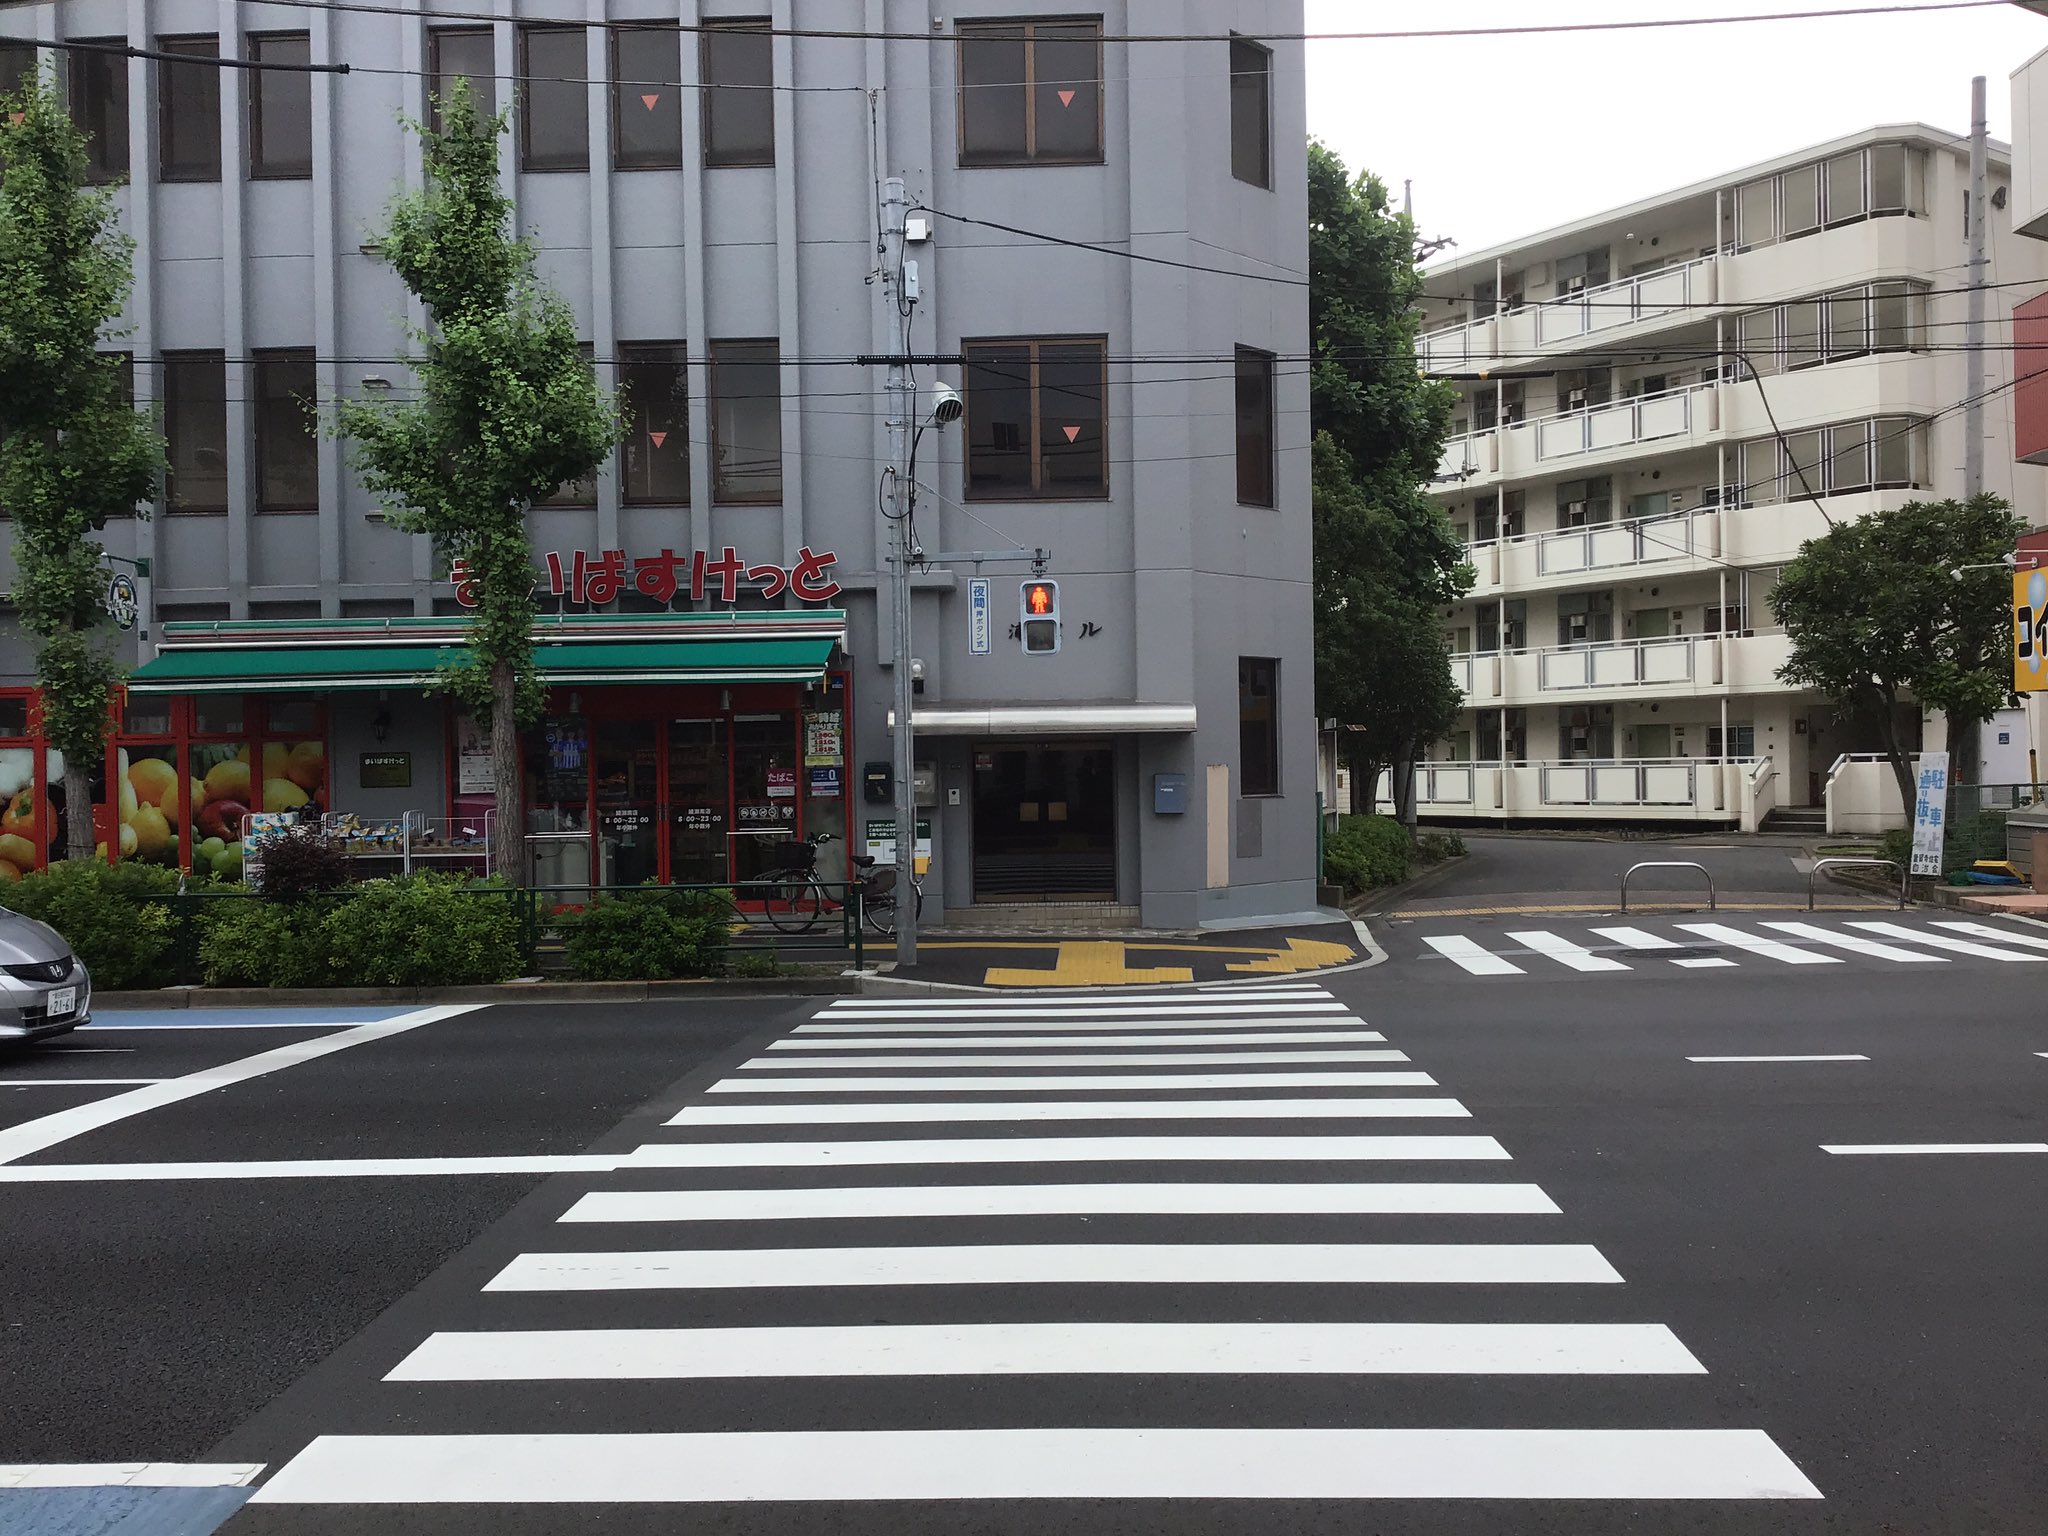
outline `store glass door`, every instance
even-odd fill
[[[730,879],[728,836],[730,790],[727,722],[721,719],[672,721],[669,725],[668,792],[670,847],[669,879],[675,884],[723,884]]]
[[[604,884],[634,886],[660,877],[660,768],[657,726],[654,722],[605,720],[596,723],[593,763],[600,860]]]
[[[1108,746],[1050,747],[987,743],[974,750],[974,893],[976,902],[1114,902],[1116,893],[1114,752]]]
[[[734,715],[731,726],[732,792],[732,878],[736,883],[754,879],[781,863],[783,845],[798,834],[798,781],[800,754],[797,719],[793,713]]]

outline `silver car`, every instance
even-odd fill
[[[89,1020],[91,985],[86,966],[73,954],[67,942],[52,927],[0,907],[0,1041],[37,1039],[66,1032]]]

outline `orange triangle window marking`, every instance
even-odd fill
[[[1056,93],[1063,107],[1070,107],[1077,93],[1071,89],[1066,89]]]
[[[646,109],[651,111],[656,108],[660,100],[659,93],[645,94],[640,97]]]
[[[1068,442],[1073,445],[1077,440],[1081,429],[1077,426],[1064,426],[1063,431]]]
[[[670,434],[665,431],[657,431],[648,433],[654,446],[658,449],[664,445],[666,437]]]

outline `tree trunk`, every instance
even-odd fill
[[[1415,801],[1415,764],[1411,752],[1403,751],[1395,756],[1390,769],[1390,787],[1394,819],[1412,832],[1416,824]]]
[[[1958,723],[1951,719],[1948,729],[1947,744],[1950,754],[1950,770],[1949,779],[1951,784],[1976,783],[1980,779],[1981,751],[1983,723],[1976,721]]]
[[[85,758],[79,754],[67,752],[62,780],[66,810],[65,859],[83,861],[93,858],[96,844],[89,772]],[[39,827],[37,835],[46,839],[52,829]],[[119,805],[118,793],[110,794],[110,803]]]
[[[491,664],[490,675],[492,700],[491,729],[495,808],[491,842],[491,870],[515,886],[523,885],[524,818],[521,797],[519,745],[516,715],[516,680],[511,662],[501,659]]]
[[[1897,729],[1896,714],[1888,705],[1877,715],[1877,724],[1887,757],[1894,772],[1901,794],[1907,827],[1911,828],[1916,800],[1914,780],[1910,759],[1905,751]]]

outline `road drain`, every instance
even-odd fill
[[[1626,959],[1674,961],[1688,959],[1707,959],[1720,957],[1720,950],[1713,946],[1679,946],[1675,947],[1650,949],[1641,948],[1620,950],[1617,954]]]

